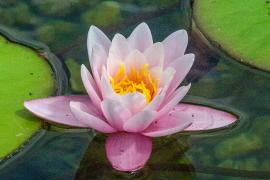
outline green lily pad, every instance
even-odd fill
[[[23,102],[26,100],[44,97],[55,94],[55,92],[59,93],[64,88],[58,88],[59,84],[64,84],[65,78],[60,79],[54,77],[54,74],[59,74],[59,71],[56,71],[56,67],[59,66],[58,61],[53,64],[49,64],[45,57],[56,59],[53,55],[46,50],[31,43],[27,43],[10,36],[4,30],[0,29],[0,70],[1,74],[0,79],[0,123],[0,160],[9,155],[22,145],[40,129],[41,125],[41,121],[37,118],[31,115],[23,106]],[[31,47],[26,47],[31,45]]]
[[[270,36],[269,32],[270,26],[270,0],[247,0],[243,1],[239,0],[196,0],[194,4],[194,18],[197,25],[200,30],[211,42],[241,62],[270,72],[270,63],[269,59],[270,55]]]

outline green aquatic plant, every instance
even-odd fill
[[[50,54],[50,52],[45,48],[33,43],[28,43],[8,34],[6,30],[0,29],[0,71],[2,74],[0,78],[1,85],[0,86],[0,105],[1,107],[0,112],[1,116],[0,121],[0,160],[14,151],[23,144],[41,128],[41,122],[29,113],[23,108],[22,103],[25,99],[30,99],[53,95],[56,92],[60,92],[62,88],[56,89],[56,85],[60,85],[64,87],[63,84],[66,80],[60,81],[54,77],[53,69],[57,66],[51,66],[48,62],[45,57],[54,59],[56,64],[58,62],[56,58]]]
[[[269,34],[270,24],[270,4],[268,0],[247,0],[243,1],[231,0],[196,0],[194,4],[194,19],[199,29],[213,44],[222,49],[239,61],[270,72],[270,63],[269,59],[270,55],[270,38]]]
[[[121,22],[122,18],[121,17],[120,4],[116,2],[112,1],[104,1],[96,6],[95,8],[91,8],[83,13],[81,16],[81,21],[85,23],[83,24],[93,24],[97,26],[104,27],[109,27],[113,25],[115,25]]]

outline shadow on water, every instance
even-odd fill
[[[51,130],[42,132],[46,134],[40,138],[31,148],[5,163],[1,169],[0,174],[1,179],[36,179],[38,176],[38,179],[65,179],[62,177],[67,177],[68,179],[72,179],[78,167],[79,162],[83,156],[88,145],[94,136],[92,131],[86,130],[62,130],[56,129],[58,130]]]

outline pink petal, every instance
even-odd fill
[[[152,148],[152,140],[148,137],[139,134],[133,133],[127,133],[123,132],[121,133],[116,133],[109,135],[109,136],[106,140],[106,145],[105,145],[107,157],[114,169],[121,171],[126,171],[130,172],[138,170],[144,167],[145,164],[148,160],[151,154]]]
[[[70,106],[69,105],[70,101],[77,101],[82,102],[88,106],[88,113],[89,113],[95,116],[100,117],[100,115],[91,102],[88,96],[58,96],[56,97],[52,97],[44,99],[38,99],[24,102],[24,106],[31,112],[37,116],[46,120],[52,122],[65,125],[77,127],[88,127],[88,126],[82,123],[75,118],[72,114],[70,110]]]
[[[185,77],[190,70],[193,64],[195,56],[193,55],[195,54],[187,54],[185,55],[180,57],[175,60],[169,64],[169,67],[173,67],[176,71],[176,72],[172,80],[168,89],[167,95],[169,96],[173,92],[174,92],[177,87],[178,87]]]
[[[87,45],[89,57],[91,57],[93,46],[93,45],[97,44],[102,46],[107,53],[109,49],[111,43],[107,36],[99,29],[95,26],[92,25],[89,30],[88,33],[87,41]]]
[[[121,65],[124,64],[124,61],[123,61],[119,58],[111,56],[107,59],[107,70],[109,75],[114,76],[118,71]]]
[[[100,109],[100,104],[101,102],[100,95],[98,95],[99,90],[98,89],[96,84],[92,76],[85,66],[83,65],[81,65],[81,75],[82,81],[87,92],[94,105],[99,109]]]
[[[166,114],[159,119],[153,122],[142,134],[146,136],[153,137],[159,137],[173,134],[181,131],[188,127],[192,122],[191,119],[193,119],[189,116],[185,114],[183,114],[177,111],[174,111],[176,112]]]
[[[181,103],[174,108],[175,110],[173,111],[177,112],[176,111],[180,113],[185,114],[192,118],[192,125],[184,130],[191,131],[206,130],[220,128],[228,126],[237,121],[237,117],[227,112],[204,106],[198,105],[187,104]]]
[[[102,100],[101,107],[103,113],[109,123],[116,129],[120,131],[123,130],[123,126],[124,122],[130,118],[132,114],[131,114],[129,110],[119,102],[114,100],[107,99],[103,101]]]
[[[163,89],[163,91],[167,91],[168,88],[176,72],[176,70],[174,68],[170,67],[167,68],[163,71],[161,76],[160,79],[160,83],[159,81],[158,87],[164,88]],[[167,89],[164,89],[165,88]]]
[[[147,64],[148,64],[150,68],[156,66],[162,67],[163,69],[164,55],[164,48],[162,43],[158,42],[159,43],[156,43],[152,45],[147,49],[146,50],[144,53],[145,56],[147,60]]]
[[[129,93],[122,95],[119,97],[119,101],[133,114],[134,114],[142,110],[146,105],[146,100],[144,95],[138,92],[134,92],[136,93]]]
[[[126,121],[123,127],[125,131],[130,132],[140,132],[144,130],[146,128],[152,123],[155,118],[157,114],[155,111],[149,111],[145,110],[145,111],[140,112],[136,114]]]
[[[186,31],[184,30],[179,30],[169,35],[162,43],[164,44],[165,56],[165,61],[164,63],[166,67],[171,61],[172,61],[181,56],[183,56],[187,46],[188,40],[188,36]]]
[[[103,99],[112,99],[116,100],[121,97],[121,96],[116,93],[115,92],[112,88],[112,87],[108,79],[108,78],[105,73],[103,73],[101,79],[101,90]]]
[[[109,55],[114,55],[122,60],[124,60],[126,56],[130,53],[130,48],[128,42],[128,41],[123,35],[119,34],[115,34],[114,38],[112,39],[112,43],[109,51]]]
[[[151,110],[149,111],[153,110],[157,110],[159,107],[164,98],[164,95],[162,94],[157,94],[145,108],[145,110]]]
[[[182,86],[177,89],[171,97],[171,98],[166,100],[166,102],[164,99],[163,105],[162,103],[161,108],[158,113],[158,117],[161,117],[162,116],[168,112],[182,100],[182,98],[186,95],[189,90],[191,86],[191,84],[190,84],[186,86]]]
[[[105,51],[102,46],[98,45],[94,45],[93,48],[91,56],[90,55],[89,60],[92,72],[96,83],[99,89],[100,89],[101,86],[100,79],[102,72],[102,67],[106,65],[107,57],[107,55]]]
[[[130,72],[131,68],[138,69],[140,69],[144,66],[143,65],[147,64],[147,61],[145,57],[142,53],[137,50],[133,50],[126,58],[125,61],[125,68],[127,75]]]
[[[140,51],[141,52],[143,52],[149,47],[153,44],[153,41],[151,32],[147,24],[145,23],[141,23],[135,28],[131,34],[128,39],[128,41],[131,47]]]
[[[113,39],[112,42],[111,46],[109,50],[109,54],[107,62],[107,68],[110,74],[112,75],[117,72],[118,68],[119,68],[119,64],[121,64],[128,55],[130,52],[130,48],[129,44],[127,40],[124,36],[120,34],[116,34]]]
[[[71,111],[75,118],[83,124],[84,124],[88,127],[92,128],[100,132],[107,133],[111,133],[116,132],[116,130],[103,120],[95,116],[94,116],[86,110],[90,108],[87,105],[79,102],[70,102],[70,107]]]
[[[152,67],[150,68],[151,76],[154,80],[157,76],[158,78],[162,77],[163,69],[163,67],[161,66],[154,66],[156,67]]]

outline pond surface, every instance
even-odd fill
[[[78,94],[83,92],[79,75],[79,68],[82,63],[89,65],[86,47],[86,38],[89,26],[94,23],[107,33],[111,37],[117,32],[128,35],[137,24],[144,21],[150,26],[155,41],[160,41],[173,32],[179,29],[185,29],[192,35],[187,52],[194,52],[196,56],[195,64],[185,81],[193,83],[188,96],[183,101],[188,102],[195,102],[221,108],[235,113],[240,117],[240,122],[230,129],[207,133],[183,134],[179,133],[172,136],[156,139],[154,143],[154,149],[151,159],[145,168],[138,172],[130,174],[116,172],[109,165],[104,154],[104,145],[105,135],[96,135],[90,130],[66,129],[54,126],[43,129],[39,136],[34,137],[31,143],[16,157],[0,165],[0,179],[68,179],[178,179],[182,178],[189,179],[228,179],[261,178],[270,179],[270,145],[269,141],[270,135],[270,73],[259,71],[238,63],[233,59],[223,54],[217,49],[206,46],[192,31],[192,13],[191,2],[187,0],[178,1],[174,0],[168,1],[163,0],[153,1],[138,0],[116,1],[60,0],[56,1],[52,0],[7,0],[0,2],[0,23],[19,35],[26,38],[40,41],[48,45],[55,54],[66,64],[71,84],[67,94]]]

